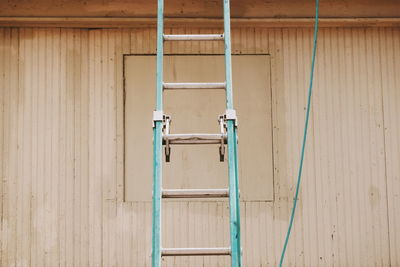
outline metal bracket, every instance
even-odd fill
[[[223,136],[224,136],[226,132],[226,128],[225,115],[220,115],[218,120],[220,125],[221,136]],[[220,162],[224,162],[225,152],[225,142],[224,137],[221,138],[221,143],[219,147],[219,150]]]
[[[157,121],[161,121],[161,123],[164,119],[164,114],[162,110],[155,110],[157,111],[153,111],[153,128],[154,128]]]
[[[169,134],[170,128],[171,119],[170,116],[164,114],[162,110],[156,110],[158,111],[153,111],[153,129],[155,126],[157,121],[158,122],[162,122],[162,132],[165,134]],[[170,162],[170,158],[171,150],[169,140],[166,140],[165,147],[165,154],[166,162]]]
[[[164,132],[165,134],[169,134],[170,132],[170,128],[171,120],[170,116],[166,115],[164,117]],[[166,162],[170,162],[171,149],[169,139],[167,139],[165,145],[165,154]]]
[[[225,119],[228,120],[233,120],[234,122],[235,127],[239,126],[238,125],[238,120],[236,114],[236,110],[232,109],[227,109],[225,115]]]

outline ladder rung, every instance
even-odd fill
[[[224,40],[224,35],[222,34],[184,34],[180,35],[170,34],[164,34],[163,36],[165,41],[191,41],[200,40],[209,41]]]
[[[226,143],[226,138],[227,138],[226,134],[164,134],[163,136],[164,144],[166,140],[169,140],[170,145],[171,144],[221,144],[221,138],[224,138],[224,143]]]
[[[166,89],[225,89],[226,87],[226,83],[224,82],[219,82],[215,83],[163,83],[163,88]]]
[[[230,248],[163,248],[161,252],[162,256],[202,256],[221,255],[228,255],[232,254]]]
[[[162,192],[162,197],[165,198],[220,198],[229,197],[229,190],[227,189],[163,189]]]

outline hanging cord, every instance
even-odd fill
[[[308,126],[309,122],[309,117],[311,105],[311,100],[313,84],[314,72],[315,61],[317,44],[318,30],[319,6],[319,0],[316,0],[316,10],[314,32],[314,37],[312,55],[312,60],[310,76],[310,81],[308,91],[307,108],[306,112],[305,125],[304,129],[302,146],[301,151],[300,163],[299,168],[296,188],[290,220],[286,236],[284,245],[283,247],[279,266],[282,267],[282,266],[286,251],[293,224],[298,198],[301,181],[303,165],[307,135]]]

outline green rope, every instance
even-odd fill
[[[301,153],[297,182],[294,200],[293,201],[293,205],[289,224],[281,256],[279,266],[282,267],[283,262],[293,224],[298,198],[301,181],[305,150],[306,143],[307,137],[307,133],[309,121],[309,117],[311,105],[311,100],[313,84],[314,72],[315,61],[317,44],[318,28],[319,6],[319,0],[316,0],[316,10],[314,32],[314,36],[312,56],[312,60],[310,76],[310,81],[308,91],[308,96],[305,123]]]

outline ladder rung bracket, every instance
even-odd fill
[[[188,34],[190,35],[184,34],[178,35],[164,34],[163,37],[165,41],[213,41],[224,40],[224,35],[222,34]]]
[[[215,83],[163,83],[163,88],[166,89],[225,89],[226,87],[226,83],[224,82],[219,82]]]
[[[232,254],[230,248],[163,248],[161,252],[162,256],[210,256],[217,255],[215,256],[222,255],[228,255]]]
[[[227,189],[166,189],[162,190],[162,197],[165,198],[222,198],[229,197],[229,190]]]
[[[221,139],[224,138],[224,143],[226,143],[227,138],[226,134],[164,134],[163,137],[163,141],[169,140],[169,144],[217,144],[221,144]]]

